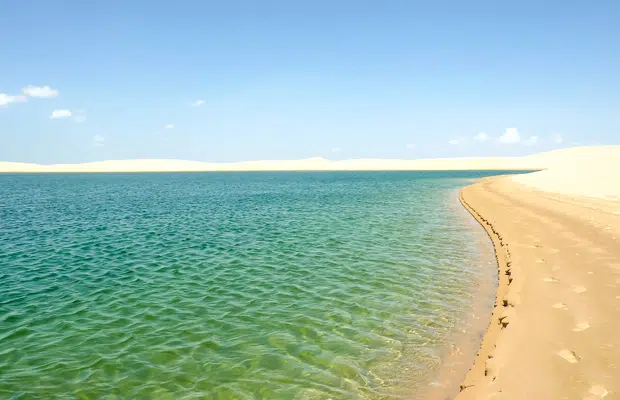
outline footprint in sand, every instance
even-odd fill
[[[557,353],[559,356],[565,360],[570,363],[576,363],[580,360],[579,359],[575,352],[567,349],[563,349]]]
[[[538,259],[537,258],[536,263],[545,263],[547,262],[543,259]]]
[[[599,385],[595,385],[590,388],[588,392],[588,396],[583,399],[586,400],[598,400],[602,399],[608,395],[609,393],[603,386]]]
[[[579,332],[583,331],[591,327],[589,323],[585,321],[581,322],[579,322],[572,331]]]
[[[555,282],[559,282],[558,280],[553,278],[547,277],[546,277],[542,279],[544,280],[542,281],[551,283]]]
[[[583,286],[574,286],[572,290],[574,291],[572,292],[579,294],[583,293],[588,289]]]
[[[552,307],[556,309],[567,310],[568,310],[568,308],[565,304],[561,303],[557,303],[552,306]]]

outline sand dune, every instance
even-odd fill
[[[512,177],[513,180],[536,189],[568,195],[575,196],[583,196],[614,200],[620,200],[620,162],[616,161],[614,165],[593,165],[556,167],[530,174]]]
[[[525,163],[519,158],[471,158],[406,160],[390,159],[359,159],[334,161],[323,158],[311,158],[299,160],[272,160],[250,161],[230,163],[208,163],[196,161],[174,160],[161,159],[157,160],[144,159],[134,160],[114,160],[81,164],[65,164],[47,165],[0,162],[0,172],[152,172],[175,171],[317,171],[340,170],[466,170],[479,169],[483,170],[494,169],[539,169],[543,167],[536,162]]]
[[[227,163],[215,163],[168,159],[113,160],[80,164],[63,164],[47,165],[7,162],[0,162],[0,172],[152,172],[175,171],[315,171],[338,170],[508,170],[541,169],[564,165],[577,158],[583,164],[588,160],[604,158],[617,161],[620,157],[620,146],[599,146],[597,147],[582,147],[565,149],[523,157],[493,157],[425,159],[413,160],[391,159],[359,159],[334,161],[319,157],[299,160],[268,160]]]
[[[513,180],[537,189],[566,195],[594,197],[608,199],[620,199],[620,146],[608,146],[604,147],[566,149],[566,151],[545,153],[528,157],[531,159],[546,165],[547,170],[512,177]]]

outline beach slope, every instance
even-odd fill
[[[620,262],[620,180],[613,173],[620,170],[620,148],[615,147],[615,151],[596,152],[589,149],[559,156],[553,154],[541,155],[550,166],[548,170],[519,176],[487,178],[462,190],[460,200],[488,232],[495,245],[500,276],[497,299],[492,318],[474,365],[463,383],[458,399],[599,399],[620,397]]]

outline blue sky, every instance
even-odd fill
[[[575,144],[618,144],[620,140],[620,1],[528,1],[311,1],[66,1],[62,2],[5,0],[0,2],[0,25],[4,31],[0,46],[0,160],[49,163],[138,158],[174,158],[207,161],[233,161],[263,159],[293,159],[320,156],[335,159],[370,157],[409,158],[527,154]]]

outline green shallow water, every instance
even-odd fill
[[[480,280],[492,276],[496,269],[482,258],[471,220],[458,205],[455,191],[483,172],[343,173],[223,173],[0,175],[0,398],[132,399],[391,399],[416,397],[425,389],[441,367],[447,345],[467,322]]]

